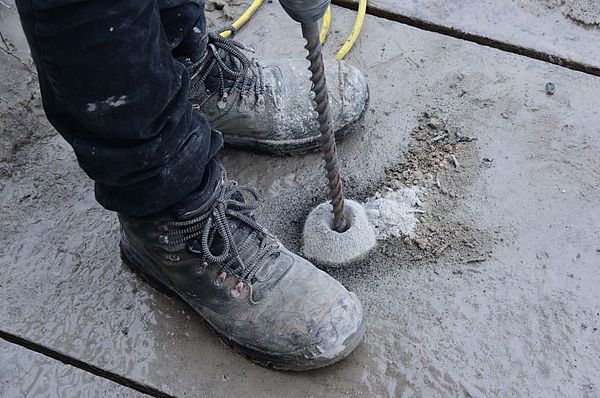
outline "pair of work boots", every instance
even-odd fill
[[[177,206],[147,217],[119,216],[122,229],[121,252],[125,261],[156,287],[185,301],[206,320],[223,341],[259,364],[285,370],[305,370],[323,367],[343,359],[360,343],[365,330],[362,307],[358,299],[338,282],[303,258],[289,251],[255,219],[254,211],[259,205],[258,195],[250,188],[240,186],[227,178],[225,172],[217,166],[209,178],[214,186],[197,206]],[[211,33],[205,57],[187,65],[191,81],[190,98],[194,108],[209,120],[213,128],[222,131],[226,143],[248,149],[277,154],[301,153],[318,148],[320,135],[313,111],[309,80],[300,73],[306,70],[306,61],[301,59],[266,65],[245,57],[241,44]],[[346,135],[357,123],[366,109],[368,101],[368,88],[364,77],[358,70],[340,62],[326,65],[333,118],[337,137]]]

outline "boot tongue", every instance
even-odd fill
[[[239,257],[244,263],[242,265],[239,261],[235,261],[232,265],[233,270],[239,268],[237,267],[247,266],[248,260],[253,258],[258,251],[262,239],[254,234],[249,238],[250,242],[247,247],[243,252],[238,253]],[[248,237],[253,231],[248,227],[243,225],[239,228],[233,233],[233,238],[237,245],[239,249],[241,245]],[[238,225],[241,223],[236,221]]]
[[[250,259],[254,257],[258,251],[262,239],[255,233],[256,231],[239,220],[233,219],[229,219],[229,224],[233,239],[236,245],[236,249],[241,249],[241,246],[247,238],[250,240],[243,252],[239,252],[238,255],[241,260],[246,263]],[[232,195],[232,199],[236,200],[243,203],[245,200],[242,194],[238,191]],[[222,250],[223,241],[217,238],[218,242],[213,242],[213,246]],[[231,268],[236,269],[243,266],[238,260],[232,263]],[[250,210],[240,211],[247,216],[252,217]],[[221,245],[219,247],[214,245]]]
[[[233,261],[230,265],[231,269],[236,269],[240,268],[256,255],[258,251],[263,238],[256,234],[254,229],[242,222],[229,217],[228,221],[230,232],[231,230],[235,248],[230,249],[233,256],[235,249],[239,250],[248,237],[249,241],[245,246],[245,250],[238,253],[239,258],[245,263],[243,264],[238,260]],[[210,247],[210,252],[217,256],[223,253],[225,245],[222,237],[217,233]],[[190,245],[193,251],[201,252],[202,248],[200,239],[195,239]],[[231,198],[240,202],[245,202],[243,195],[239,192],[234,192]],[[239,210],[247,216],[252,217],[250,210]],[[208,208],[204,211],[210,211]]]

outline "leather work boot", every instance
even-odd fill
[[[247,49],[243,45],[230,39],[225,39],[216,33],[210,33],[207,50],[203,58],[195,62],[188,62],[187,67],[191,82],[189,97],[195,109],[205,116],[213,128],[222,132],[226,143],[247,149],[281,155],[307,152],[320,146],[320,132],[313,108],[307,59],[278,60],[277,63],[260,63],[255,59],[249,60],[242,51]],[[328,82],[331,114],[338,139],[348,135],[358,123],[368,106],[369,93],[366,79],[359,70],[340,62],[325,62],[326,78]]]
[[[209,201],[204,205],[176,218],[169,210],[152,216],[137,218],[119,215],[122,230],[121,251],[123,259],[132,268],[155,286],[181,298],[203,317],[224,342],[257,363],[278,369],[298,371],[319,368],[332,364],[348,356],[360,343],[365,330],[362,305],[355,295],[347,291],[341,284],[306,260],[290,252],[255,219],[253,211],[258,206],[258,197],[254,190],[238,186],[235,182],[229,181],[223,173]]]

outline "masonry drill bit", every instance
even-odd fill
[[[332,120],[329,108],[329,101],[320,40],[320,30],[318,21],[322,18],[330,5],[330,0],[280,0],[281,5],[292,18],[301,24],[302,33],[307,43],[305,47],[308,51],[309,68],[311,72],[312,90],[315,94],[314,103],[314,108],[318,115],[318,119],[321,135],[321,144],[323,152],[334,217],[332,228],[338,232],[345,232],[349,227],[346,217],[343,188],[338,160]]]
[[[280,0],[281,5],[292,18],[301,24],[302,34],[305,39],[308,52],[309,67],[314,95],[313,105],[318,117],[321,136],[321,141],[332,204],[324,203],[317,206],[307,217],[303,232],[303,253],[307,258],[320,264],[331,266],[341,266],[357,261],[367,255],[377,244],[376,235],[363,206],[359,203],[351,200],[345,200],[337,154],[334,130],[329,107],[329,101],[320,40],[319,22],[330,5],[330,0]],[[331,217],[331,208],[333,208],[333,221]]]
[[[323,152],[334,217],[333,224],[333,229],[338,232],[345,232],[348,226],[345,212],[343,188],[340,169],[338,160],[335,137],[331,115],[329,108],[329,100],[320,41],[320,29],[317,22],[301,23],[302,33],[307,43],[305,47],[308,51],[307,59],[310,63],[309,69],[311,72],[312,90],[315,94],[314,101],[314,108],[318,115],[318,119],[321,135],[321,145]]]

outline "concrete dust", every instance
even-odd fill
[[[445,120],[435,111],[426,111],[420,115],[417,127],[413,130],[406,152],[400,162],[386,169],[386,174],[373,196],[363,200],[366,213],[376,232],[378,240],[388,240],[381,248],[387,255],[403,255],[406,251],[410,252],[413,260],[424,260],[435,261],[443,255],[457,256],[473,263],[481,262],[490,257],[490,244],[493,240],[490,234],[472,224],[453,219],[453,211],[462,195],[479,175],[480,169],[489,167],[493,159],[480,159],[476,139],[467,135],[458,124]]]
[[[0,142],[0,176],[10,176],[14,167],[14,162],[19,151],[23,146],[40,139],[48,136],[47,130],[42,127],[44,124],[44,119],[39,92],[35,90],[36,82],[34,73],[26,72],[22,74],[21,81],[11,86],[13,90],[23,90],[27,92],[26,96],[13,97],[10,89],[3,93],[2,97],[7,99],[3,101],[0,99],[0,130],[3,138]]]
[[[0,44],[4,51],[0,53],[0,68],[2,75],[0,82],[0,133],[2,137],[0,141],[0,176],[10,176],[15,166],[14,161],[18,161],[17,154],[23,146],[55,133],[44,127],[47,123],[41,106],[41,100],[37,85],[37,77],[32,68],[32,61],[23,37],[11,30],[1,30],[2,40]],[[0,7],[0,21],[2,21],[3,13],[16,12],[15,8],[7,9]],[[19,29],[18,25],[11,25]]]
[[[399,243],[399,239],[392,239],[384,248],[388,253],[409,251],[413,260],[419,261],[426,260],[432,261],[444,254],[450,254],[465,258],[481,259],[489,255],[490,236],[475,225],[453,218],[453,211],[462,195],[479,175],[481,169],[494,161],[490,159],[480,160],[476,139],[466,135],[458,124],[445,120],[435,111],[426,111],[420,116],[418,125],[413,131],[403,160],[387,169],[385,178],[376,196],[380,196],[384,199],[367,200],[367,210],[371,207],[368,202],[387,205],[387,215],[381,217],[375,212],[369,212],[375,225],[383,222],[383,236],[395,238],[404,237]]]
[[[422,189],[417,187],[408,187],[397,191],[389,190],[370,199],[365,203],[365,209],[370,221],[377,232],[378,239],[385,239],[389,237],[398,237],[403,236],[414,237],[417,224],[419,222],[418,215],[425,212],[419,209],[422,204],[417,194],[422,193]]]
[[[476,138],[468,136],[456,122],[445,120],[437,110],[423,112],[419,118],[417,127],[412,131],[407,149],[401,161],[386,169],[385,177],[374,190],[374,195],[363,199],[366,214],[375,231],[377,239],[384,242],[377,250],[389,256],[399,257],[408,254],[413,261],[435,262],[442,256],[461,259],[470,263],[480,263],[491,257],[491,245],[495,240],[492,233],[483,230],[474,224],[453,218],[453,210],[464,193],[479,175],[480,169],[489,167],[494,159],[480,159]],[[342,250],[329,249],[325,251],[341,254],[349,251],[345,243]],[[361,256],[352,256],[345,263],[361,260]],[[325,267],[332,262],[321,261]],[[324,235],[320,241],[328,241]]]
[[[563,9],[563,13],[575,21],[588,25],[596,25],[600,26],[600,2],[597,0],[566,0]]]
[[[303,236],[303,252],[305,256],[320,265],[326,265],[335,266],[346,265],[364,258],[376,246],[376,238],[375,231],[368,218],[362,205],[352,200],[345,200],[347,220],[350,226],[345,232],[340,233],[332,229],[333,222],[332,205],[328,202],[317,206],[308,216],[305,224]]]
[[[538,17],[547,14],[556,15],[551,12],[557,10],[573,22],[589,26],[600,25],[600,3],[596,0],[520,0],[515,3],[525,11],[534,13]]]

